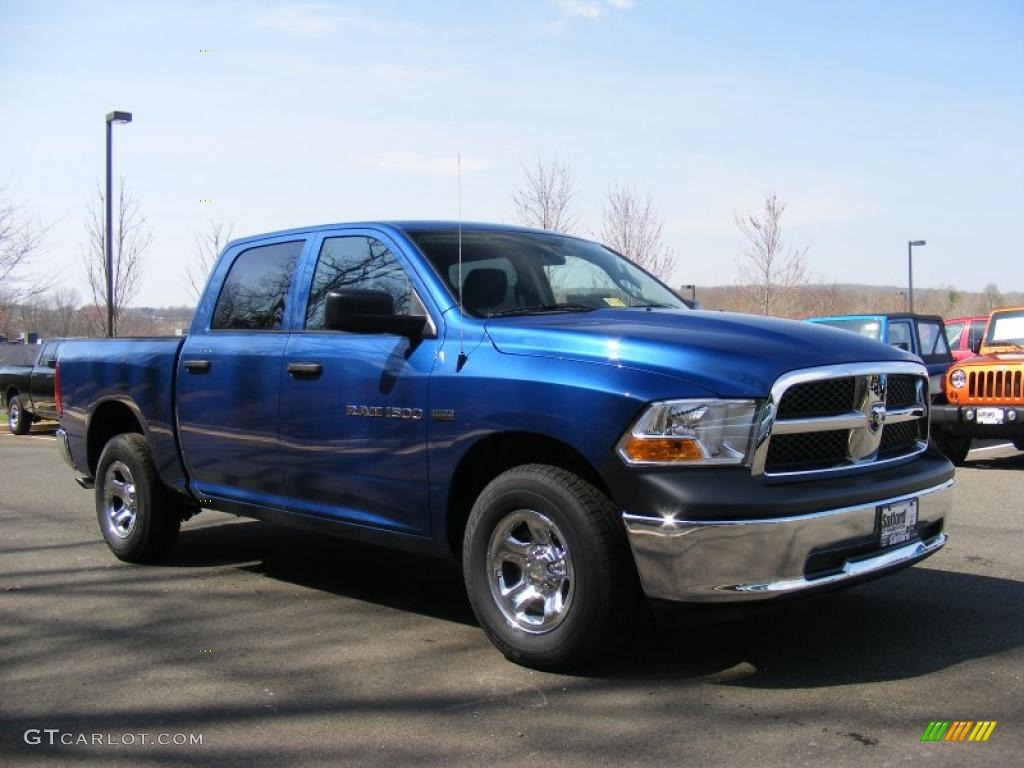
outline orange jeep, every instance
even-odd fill
[[[1024,307],[997,309],[990,315],[977,357],[961,360],[950,367],[945,376],[944,389],[948,404],[932,406],[932,421],[937,427],[932,434],[948,457],[958,466],[966,458],[972,439],[1006,438],[1012,441],[1017,449],[1024,450]]]

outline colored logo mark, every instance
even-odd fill
[[[921,737],[920,741],[988,741],[998,721],[933,721],[928,724]]]

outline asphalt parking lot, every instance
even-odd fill
[[[1019,763],[1024,746],[1024,457],[1011,447],[985,446],[958,473],[950,545],[926,563],[881,581],[735,621],[643,631],[621,658],[578,676],[537,673],[505,662],[475,625],[456,570],[438,563],[205,512],[186,524],[172,559],[160,566],[131,567],[112,558],[98,533],[90,493],[77,488],[45,429],[28,437],[0,436],[0,763],[8,765],[424,765],[428,764],[561,765],[1006,766]],[[995,720],[998,724],[986,743],[921,743],[922,732],[932,720]],[[202,737],[202,745],[140,744],[140,733],[150,742],[160,735]]]

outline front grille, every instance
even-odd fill
[[[777,413],[778,418],[803,418],[817,416],[833,415],[850,411],[854,406],[855,389],[856,381],[854,377],[839,378],[798,384],[788,389],[780,402]]]
[[[980,400],[1000,400],[1021,399],[1024,395],[1024,375],[1021,371],[1001,370],[983,370],[970,372],[968,380],[968,394],[970,398]]]
[[[916,421],[905,422],[885,425],[883,429],[882,438],[879,449],[878,455],[880,459],[889,458],[901,455],[912,450],[919,439],[923,439],[920,433],[920,423]]]
[[[907,407],[920,402],[917,391],[917,380],[913,375],[889,375],[886,396],[886,404],[888,408]]]
[[[816,469],[823,465],[837,464],[846,458],[848,434],[846,430],[826,431],[779,435],[771,438],[766,466],[771,471],[783,471],[787,472]]]
[[[770,475],[786,475],[846,468],[915,455],[924,449],[927,436],[927,379],[924,373],[910,373],[918,367],[880,364],[877,372],[869,366],[855,366],[854,376],[847,367],[836,366],[838,376],[821,376],[822,370],[792,373],[796,382],[786,388],[784,380],[774,389],[778,404],[766,448],[755,462],[755,470]]]

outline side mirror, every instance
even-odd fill
[[[327,293],[325,307],[325,330],[368,333],[395,334],[415,339],[423,336],[426,326],[426,316],[395,315],[392,296],[385,291],[352,289]]]
[[[898,349],[905,351],[910,351],[910,347],[908,343],[904,342],[891,342],[890,345]]]
[[[970,349],[972,353],[976,355],[980,354],[980,351],[982,340],[981,338],[976,338],[970,345]]]

